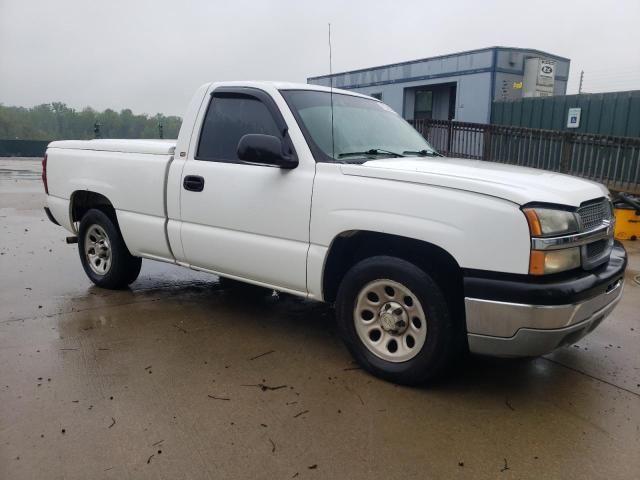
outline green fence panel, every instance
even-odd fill
[[[612,92],[597,94],[586,94],[562,96],[527,98],[511,101],[492,102],[491,124],[549,130],[570,130],[575,133],[579,133],[627,137],[640,137],[640,91],[628,91],[626,92]],[[568,108],[581,108],[581,115],[580,126],[574,129],[567,129]]]
[[[627,94],[618,96],[615,100],[615,111],[616,113],[613,118],[612,135],[619,136],[627,136],[627,127],[629,119],[629,115],[631,95],[628,92]]]
[[[46,140],[45,141],[35,140],[4,140],[0,139],[0,157],[41,157],[44,155],[46,148],[50,141]]]
[[[630,101],[629,102],[629,113],[627,127],[627,132],[626,136],[633,137],[640,137],[640,92],[632,92]]]
[[[602,95],[595,95],[592,97],[598,97],[589,103],[588,110],[585,111],[584,119],[584,123],[583,132],[601,132],[600,126],[602,118],[603,112],[603,102]]]
[[[567,112],[567,104],[566,97],[558,97],[556,101],[552,102],[549,109],[553,112],[552,116],[553,120],[551,123],[550,129],[557,130],[561,130],[565,127]]]

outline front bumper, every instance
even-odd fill
[[[561,346],[574,343],[597,327],[600,323],[614,308],[620,299],[623,291],[623,276],[627,261],[626,253],[622,245],[616,241],[608,263],[591,272],[570,273],[549,278],[471,273],[465,277],[465,309],[469,350],[474,353],[505,357],[534,356],[548,353]]]

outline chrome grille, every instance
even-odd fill
[[[610,225],[614,222],[613,211],[610,201],[607,199],[602,199],[594,202],[590,202],[580,207],[577,211],[581,231],[587,231]],[[613,245],[613,229],[611,226],[608,238],[596,241],[583,246],[582,249],[582,262],[583,268],[588,269],[594,268],[608,261]]]
[[[584,231],[588,231],[601,225],[606,221],[612,221],[612,211],[608,200],[604,199],[599,201],[582,206],[577,211],[581,225],[581,229]]]
[[[608,240],[600,240],[586,245],[586,255],[587,259],[592,259],[600,256],[604,253],[607,248],[608,244]]]

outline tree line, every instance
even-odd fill
[[[145,114],[136,115],[129,109],[124,109],[119,112],[109,109],[99,112],[89,107],[78,111],[60,102],[53,102],[48,104],[37,105],[31,108],[7,106],[0,104],[0,139],[46,140],[69,139],[86,139],[95,138],[95,128],[97,123],[101,138],[160,138],[160,125],[162,125],[163,138],[176,139],[181,123],[181,118],[176,116],[167,116],[160,114],[149,116]]]

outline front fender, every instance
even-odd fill
[[[333,240],[343,232],[351,230],[364,230],[397,235],[427,242],[437,246],[448,252],[462,268],[521,274],[528,273],[530,246],[530,237],[527,222],[518,205],[507,200],[471,192],[421,184],[393,181],[382,179],[342,175],[334,165],[319,165],[314,188],[313,207],[310,232],[310,245],[327,251]]]

